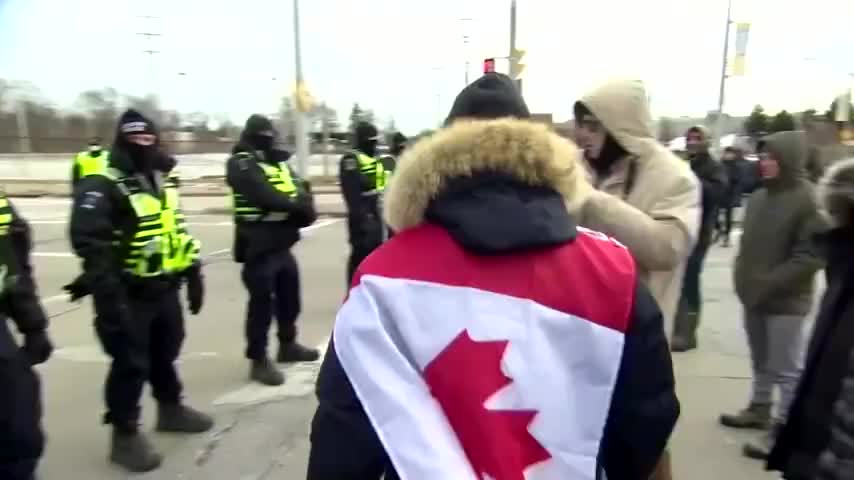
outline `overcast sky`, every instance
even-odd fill
[[[241,122],[251,112],[273,112],[280,97],[292,88],[294,71],[291,1],[273,0],[212,1],[208,0],[0,0],[0,78],[33,81],[57,105],[72,106],[79,91],[108,86],[133,95],[156,91],[166,108],[228,115]],[[483,57],[507,55],[510,0],[302,0],[301,5],[303,65],[305,78],[314,95],[330,103],[344,120],[354,100],[376,111],[381,120],[393,117],[406,134],[434,125],[447,113],[453,98],[463,86],[467,58],[472,80],[480,73]],[[716,108],[727,0],[518,0],[518,47],[527,50],[524,92],[532,111],[553,113],[558,120],[571,118],[573,102],[595,83],[612,76],[629,76],[647,81],[655,115],[699,115]],[[826,108],[854,70],[854,2],[841,0],[734,0],[734,20],[753,23],[748,46],[748,75],[728,81],[726,112],[742,115],[758,102],[770,109]],[[160,33],[148,43],[138,32]],[[145,49],[159,50],[150,65]],[[463,34],[470,38],[466,49]]]

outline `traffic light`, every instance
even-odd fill
[[[510,77],[514,79],[518,78],[520,76],[526,65],[521,63],[522,59],[526,53],[526,51],[521,49],[514,49],[511,53],[511,55],[509,59],[510,63]]]
[[[495,71],[495,58],[485,58],[483,64],[483,72],[484,74],[489,73],[494,73]]]
[[[311,110],[314,105],[314,100],[311,94],[303,82],[299,82],[297,85],[293,94],[295,106],[298,111],[302,113],[306,113]]]

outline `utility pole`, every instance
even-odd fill
[[[516,46],[516,0],[511,0],[510,21],[510,38],[509,51],[508,58],[512,60],[514,58]],[[513,72],[511,68],[511,77]],[[513,78],[515,79],[515,75]]]
[[[723,134],[724,120],[723,112],[725,99],[725,91],[727,75],[730,30],[732,22],[731,17],[732,0],[728,0],[727,15],[724,39],[723,54],[720,80],[718,106],[717,112],[718,112],[714,135],[716,142],[712,147],[718,147]]]
[[[468,33],[467,28],[468,23],[473,19],[471,18],[461,18],[460,21],[463,26],[463,35],[462,33],[465,60],[464,65],[465,69],[464,76],[464,86],[468,86],[469,82],[470,58],[469,44],[470,36]]]
[[[299,173],[303,178],[308,179],[309,175],[309,168],[308,164],[309,156],[309,147],[306,136],[305,121],[305,113],[299,108],[295,108],[295,137],[297,159]],[[299,9],[299,0],[293,0],[293,11],[295,60],[296,88],[297,95],[301,95],[304,90],[304,83],[301,60],[300,26]]]
[[[148,56],[148,94],[153,96],[155,91],[154,84],[154,55],[158,54],[161,52],[153,48],[152,42],[155,37],[163,36],[160,34],[155,32],[149,31],[149,27],[145,27],[147,31],[137,33],[137,35],[146,38],[147,48],[141,51]],[[145,19],[149,21],[159,19],[159,17],[153,16],[140,16],[137,18]]]
[[[509,64],[509,75],[515,82],[521,95],[522,92],[522,82],[519,76],[524,69],[525,65],[521,64],[521,61],[526,52],[516,48],[516,17],[517,15],[516,0],[512,0],[510,14],[510,41],[508,58]]]
[[[18,131],[20,153],[31,153],[32,148],[31,137],[30,139],[28,120],[28,104],[22,96],[17,101],[16,116]]]

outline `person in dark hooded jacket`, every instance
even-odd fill
[[[319,357],[319,351],[298,344],[296,322],[301,310],[301,295],[298,265],[291,249],[300,239],[300,228],[308,226],[317,220],[310,183],[297,175],[287,163],[289,153],[274,148],[275,134],[272,122],[267,118],[257,114],[249,117],[240,139],[227,163],[226,180],[232,191],[234,208],[235,230],[233,253],[236,261],[243,264],[242,279],[249,294],[245,329],[247,341],[246,357],[251,361],[250,378],[266,385],[281,385],[285,378],[269,358],[267,352],[268,335],[274,313],[278,324],[279,350],[276,359],[280,362],[314,361]]]
[[[701,280],[705,258],[710,246],[712,245],[718,212],[726,193],[727,179],[723,165],[709,154],[708,135],[704,127],[696,126],[686,131],[686,145],[688,150],[690,166],[700,182],[702,199],[700,228],[697,241],[686,264],[681,294],[675,319],[672,346],[673,351],[682,352],[697,348],[697,330],[700,322],[702,306]]]
[[[577,226],[574,216],[592,190],[579,165],[566,161],[579,153],[574,145],[542,126],[526,119],[531,115],[511,78],[491,72],[464,89],[455,101],[444,128],[407,151],[389,188],[384,217],[397,233],[359,266],[347,300],[338,315],[335,330],[317,380],[318,407],[312,422],[308,480],[350,480],[468,478],[506,468],[521,468],[533,462],[556,478],[595,478],[601,467],[611,479],[647,479],[661,456],[680,412],[661,311],[641,281],[628,250],[607,236]],[[562,417],[550,440],[537,434],[549,414],[544,408],[520,436],[507,435],[514,427],[492,429],[483,411],[481,375],[474,350],[469,361],[453,362],[441,373],[420,360],[425,344],[434,356],[442,347],[434,344],[437,331],[463,329],[482,320],[485,329],[505,322],[525,324],[509,336],[510,351],[525,357],[525,342],[541,339],[547,345],[534,351],[578,352],[579,363],[558,360],[562,354],[546,355],[551,361],[525,361],[550,372],[534,382],[547,382],[554,400],[547,402],[559,409],[575,404],[585,419]],[[546,297],[587,304],[587,318],[600,307],[623,305],[607,321],[627,322],[618,344],[580,340],[593,331],[608,333],[586,323],[577,332],[575,347],[548,343],[563,334],[545,328],[555,310],[540,309]],[[524,385],[523,376],[509,373],[499,379],[497,388],[510,383]],[[452,426],[454,438],[426,426],[431,420]],[[563,381],[575,373],[586,379],[567,390]],[[539,455],[519,465],[514,463],[531,450],[531,438]],[[495,358],[495,367],[512,363],[510,353]],[[577,252],[577,262],[561,255]],[[558,331],[573,324],[559,320]],[[388,358],[390,344],[400,349]],[[482,436],[469,437],[464,432],[483,432]],[[600,378],[599,368],[612,372]]]
[[[780,427],[786,420],[802,370],[803,328],[813,303],[815,275],[824,266],[823,256],[815,241],[815,234],[825,231],[826,225],[817,207],[813,184],[807,179],[804,165],[806,158],[806,139],[803,132],[789,131],[775,133],[764,137],[758,144],[763,187],[753,193],[744,216],[743,231],[733,270],[736,293],[744,308],[744,324],[751,356],[753,382],[750,400],[746,408],[734,414],[721,414],[720,423],[731,428],[753,428],[767,431],[755,440],[745,444],[743,454],[758,459],[766,458]],[[776,386],[780,391],[776,415],[772,410],[773,391]]]
[[[0,478],[7,480],[32,480],[38,462],[44,450],[45,441],[41,423],[42,419],[41,383],[38,373],[33,366],[46,362],[54,349],[47,332],[48,319],[39,300],[30,259],[32,244],[30,227],[14,208],[5,195],[0,195],[0,271],[3,275],[0,279],[0,472]],[[23,338],[23,344],[19,346],[6,320],[14,322]]]
[[[359,122],[356,126],[354,134],[354,149],[341,157],[339,164],[339,180],[343,197],[347,208],[347,220],[351,250],[347,267],[347,281],[349,286],[356,267],[382,243],[386,235],[385,227],[380,217],[381,198],[391,171],[387,170],[382,159],[376,158],[379,132],[373,124],[366,122]]]
[[[818,201],[833,227],[818,238],[827,258],[826,279],[827,287],[821,302],[807,354],[805,368],[785,424],[780,431],[768,460],[768,469],[782,472],[786,480],[846,480],[854,478],[854,253],[854,158],[836,164],[827,171],[818,188]]]
[[[179,179],[172,171],[176,161],[161,149],[155,124],[138,112],[129,109],[120,117],[107,169],[80,179],[74,194],[69,233],[73,250],[82,261],[83,275],[67,288],[75,299],[90,293],[94,296],[95,330],[104,350],[112,359],[105,389],[107,411],[103,421],[113,426],[110,460],[135,473],[156,469],[163,460],[138,427],[141,412],[139,404],[144,385],[147,381],[158,404],[157,429],[166,432],[199,433],[209,430],[213,425],[211,417],[184,405],[181,400],[183,389],[174,364],[179,355],[184,338],[184,318],[178,290],[186,282],[190,312],[197,315],[202,307],[204,289],[199,254],[201,245],[187,231],[178,196]]]

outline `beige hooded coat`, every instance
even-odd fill
[[[585,202],[580,221],[582,225],[608,234],[626,245],[632,252],[641,271],[641,276],[656,299],[664,315],[666,332],[669,338],[672,334],[675,313],[680,295],[684,266],[696,239],[701,213],[699,184],[688,163],[680,159],[655,139],[645,88],[640,81],[621,80],[604,84],[580,100],[625,150],[631,153],[616,163],[606,178],[596,178],[593,170],[585,163],[590,180],[599,189]]]

